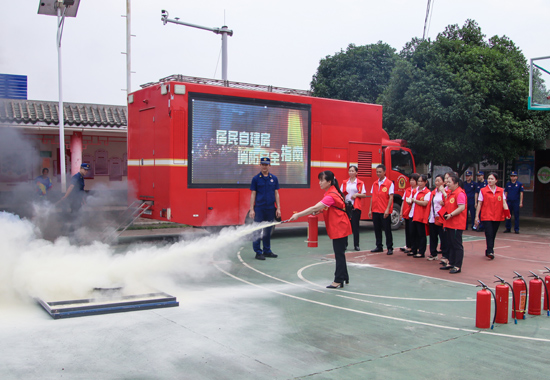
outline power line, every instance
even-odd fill
[[[433,12],[433,5],[435,1],[436,0],[427,0],[427,4],[424,27],[422,40],[423,38],[423,41],[426,37],[429,31],[429,26],[431,22],[431,15]]]

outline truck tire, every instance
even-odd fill
[[[396,230],[400,228],[402,223],[400,216],[401,206],[402,205],[396,204],[394,202],[393,211],[390,217],[391,217],[391,228],[392,230]]]

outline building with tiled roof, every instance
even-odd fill
[[[0,191],[8,191],[21,182],[32,181],[41,174],[42,168],[48,168],[54,191],[60,189],[59,136],[59,102],[18,99],[0,99]],[[67,175],[75,174],[83,162],[89,163],[92,167],[86,179],[86,190],[100,185],[112,190],[125,190],[127,186],[127,106],[121,106],[64,102],[64,125],[66,165]]]

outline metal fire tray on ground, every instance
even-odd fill
[[[180,305],[175,297],[162,292],[137,295],[120,296],[105,298],[97,298],[73,300],[48,302],[38,298],[36,300],[48,313],[52,318],[57,319],[94,315],[123,312],[153,309],[157,308],[176,307]]]

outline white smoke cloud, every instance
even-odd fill
[[[83,246],[74,245],[65,237],[59,238],[53,242],[40,238],[40,233],[34,224],[13,214],[2,212],[0,216],[0,303],[15,303],[38,297],[50,301],[90,298],[94,288],[124,287],[124,294],[137,294],[154,291],[178,288],[178,283],[198,280],[218,272],[212,264],[213,259],[221,265],[230,265],[228,261],[222,262],[236,252],[240,244],[247,239],[250,232],[255,229],[265,227],[265,223],[252,226],[226,228],[218,234],[205,236],[194,240],[182,241],[162,247],[143,244],[130,247],[125,253],[117,253],[114,248],[106,244],[98,242]]]

